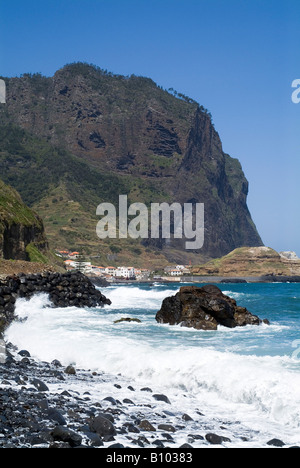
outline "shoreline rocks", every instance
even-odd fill
[[[53,307],[95,307],[99,306],[110,305],[111,301],[102,294],[91,281],[90,279],[78,271],[62,273],[45,272],[41,274],[33,274],[27,275],[23,274],[7,277],[5,281],[0,281],[0,335],[4,330],[14,319],[15,303],[18,298],[31,299],[35,294],[42,293],[47,293],[51,302]]]
[[[198,406],[189,407],[192,416],[185,413],[179,401],[173,401],[174,394],[170,401],[167,395],[147,391],[121,375],[115,376],[83,369],[76,369],[76,374],[66,374],[62,365],[56,360],[49,362],[40,362],[33,359],[27,350],[18,351],[12,344],[7,343],[7,358],[5,363],[0,364],[0,448],[99,448],[106,449],[125,448],[133,450],[143,448],[154,449],[161,448],[203,448],[212,445],[219,447],[233,447],[256,448],[265,446],[288,447],[281,439],[263,435],[259,440],[256,433],[246,432],[242,424],[230,427],[230,423],[219,418],[205,416]],[[135,388],[129,387],[129,383],[134,384]]]
[[[178,325],[201,330],[217,330],[218,326],[221,325],[230,328],[249,325],[260,325],[263,321],[258,317],[252,314],[245,308],[238,306],[235,300],[223,294],[221,290],[215,285],[207,285],[202,287],[190,286],[181,287],[179,291],[176,295],[164,299],[161,308],[156,315],[156,322],[173,325]],[[270,323],[266,319],[264,323]]]

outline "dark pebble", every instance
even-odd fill
[[[67,366],[67,367],[64,372],[66,373],[64,374],[72,375],[76,375],[76,371],[74,367],[71,365]]]
[[[268,446],[281,447],[285,446],[285,443],[278,439],[275,438],[273,439],[268,442],[267,443]]]
[[[20,356],[27,357],[31,357],[30,353],[26,350],[22,350],[18,353]]]
[[[38,379],[33,379],[31,382],[35,387],[38,391],[43,392],[49,391],[49,389],[45,383]]]
[[[51,433],[52,438],[53,437],[54,441],[60,441],[68,443],[71,447],[75,447],[80,446],[82,441],[82,437],[77,433],[69,429],[62,426],[56,426],[52,432]]]
[[[160,394],[154,394],[153,397],[155,400],[164,402],[168,404],[172,404],[171,403],[169,399],[166,395]]]
[[[225,437],[223,437],[213,433],[210,433],[205,436],[205,437],[208,442],[212,445],[220,445],[224,442],[231,442],[231,440]]]
[[[146,431],[155,432],[156,430],[154,426],[147,420],[142,420],[139,425],[139,428],[142,430]]]
[[[102,440],[98,434],[88,431],[83,432],[88,439],[89,446],[96,447],[104,446],[104,444]]]
[[[164,448],[165,447],[162,441],[160,440],[155,440],[153,443],[153,445],[155,445],[160,448]]]
[[[176,432],[176,430],[174,426],[166,424],[160,424],[159,426],[158,424],[158,429],[169,432]]]

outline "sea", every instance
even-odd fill
[[[183,284],[162,283],[146,284],[112,284],[100,291],[111,300],[112,304],[103,308],[81,309],[74,307],[59,309],[51,308],[48,297],[44,294],[36,296],[29,301],[22,299],[17,300],[16,312],[19,318],[26,319],[12,324],[6,333],[6,340],[12,342],[20,349],[27,349],[35,359],[48,362],[57,359],[65,365],[73,364],[77,367],[103,372],[114,382],[124,379],[135,388],[149,387],[168,396],[172,404],[172,412],[188,413],[195,420],[201,414],[203,430],[223,427],[223,435],[229,434],[234,436],[233,446],[243,447],[246,439],[250,448],[264,446],[269,439],[277,438],[290,446],[300,445],[300,283],[229,283],[217,285],[225,294],[233,298],[252,313],[270,321],[270,325],[250,326],[232,329],[221,327],[216,331],[203,331],[157,323],[155,318],[164,298],[175,294]],[[137,318],[140,322],[113,323],[124,317]],[[104,389],[93,388],[94,395]],[[142,398],[142,392],[136,393],[135,398]]]

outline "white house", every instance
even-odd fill
[[[115,276],[116,272],[116,268],[111,266],[109,266],[105,268],[105,273],[112,276]]]
[[[174,269],[170,270],[169,274],[172,276],[181,276],[182,274],[182,270],[178,269]]]
[[[135,278],[135,269],[132,267],[126,267],[122,266],[124,267],[118,267],[116,270],[115,276],[117,277],[129,279]]]
[[[75,261],[71,263],[73,263],[74,269],[78,270],[84,273],[90,273],[92,270],[92,266],[91,262],[79,262]]]

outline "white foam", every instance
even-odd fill
[[[136,287],[116,286],[118,287],[113,287],[102,290],[103,294],[107,296],[112,302],[111,306],[109,306],[109,310],[116,309],[120,310],[127,309],[140,309],[159,310],[161,306],[162,300],[169,296],[175,295],[177,291],[173,290],[164,290],[158,289],[144,290]]]
[[[296,430],[295,435],[299,443],[300,411],[300,365],[289,357],[272,356],[243,356],[232,352],[217,350],[212,339],[206,339],[217,335],[204,332],[196,335],[201,338],[197,346],[192,346],[184,337],[192,336],[190,329],[184,329],[187,335],[181,334],[182,340],[172,340],[169,336],[174,337],[173,331],[184,331],[178,327],[165,327],[155,324],[154,316],[152,333],[156,326],[160,333],[167,332],[158,337],[135,335],[127,330],[133,330],[130,323],[123,327],[113,328],[114,315],[109,315],[107,310],[89,310],[73,308],[58,309],[50,308],[47,296],[42,294],[28,301],[18,299],[16,306],[16,312],[20,318],[28,318],[23,322],[14,322],[6,332],[6,340],[13,342],[21,349],[28,349],[35,358],[48,361],[58,359],[64,364],[75,363],[79,367],[99,370],[116,375],[120,373],[146,386],[152,385],[162,388],[178,402],[187,413],[192,402],[198,407],[211,408],[212,415],[217,412],[228,417],[234,415],[256,430],[261,430],[267,424],[277,424],[284,433],[288,428]],[[136,309],[147,303],[150,310],[155,310],[158,301],[175,291],[143,291],[136,288],[117,288],[110,290],[108,297],[115,299],[114,308],[119,309],[131,307],[133,299]],[[147,323],[142,330],[134,323],[135,329],[147,333]],[[259,332],[268,333],[269,328],[260,328]],[[247,328],[243,328],[238,333],[247,333]],[[190,398],[182,398],[183,392]],[[234,333],[231,329],[225,333]]]

